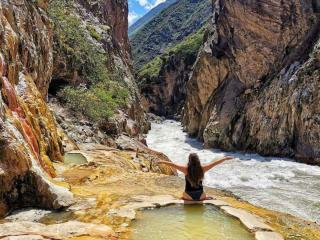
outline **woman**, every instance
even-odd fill
[[[185,176],[185,180],[186,184],[182,199],[189,201],[200,201],[207,200],[212,198],[207,196],[204,191],[202,181],[203,183],[204,174],[211,169],[216,166],[224,162],[225,161],[233,159],[232,157],[226,157],[219,160],[212,161],[211,163],[205,165],[201,165],[199,157],[196,153],[190,153],[189,158],[188,165],[186,166],[175,164],[171,162],[163,161],[159,161],[158,164],[165,164],[178,170],[182,172]]]

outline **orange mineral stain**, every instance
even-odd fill
[[[15,91],[13,87],[6,77],[2,77],[3,83],[3,89],[5,97],[6,97],[9,109],[17,115],[15,116],[18,120],[22,129],[22,133],[25,139],[33,153],[36,158],[44,170],[53,177],[54,177],[55,174],[50,169],[47,165],[42,159],[40,155],[39,146],[36,135],[35,134],[29,122],[26,117],[26,115],[24,111],[19,105],[17,97]]]

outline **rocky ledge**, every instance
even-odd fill
[[[178,177],[169,169],[160,168],[156,163],[157,160],[165,158],[162,154],[140,148],[138,153],[130,149],[130,144],[121,143],[125,151],[100,145],[88,144],[83,145],[76,152],[84,155],[89,162],[82,165],[66,165],[56,162],[57,176],[54,180],[56,184],[66,187],[75,195],[75,204],[63,211],[25,210],[15,213],[3,220],[3,224],[0,225],[0,238],[13,239],[62,239],[80,237],[84,239],[130,239],[131,229],[131,224],[135,217],[136,212],[146,208],[151,208],[184,203],[179,199],[183,188],[184,180]],[[206,191],[217,199],[204,203],[215,205],[227,214],[239,219],[248,230],[255,234],[257,240],[300,239],[311,240],[320,239],[320,226],[285,214],[259,208],[239,199],[228,193],[213,189],[206,189]],[[161,172],[165,172],[171,175],[166,175]]]
[[[223,201],[219,200],[211,200],[200,202],[191,202],[180,200],[170,195],[163,195],[147,196],[141,195],[139,196],[133,197],[134,202],[128,204],[115,211],[111,210],[113,214],[122,217],[128,218],[133,220],[135,219],[136,211],[145,209],[149,209],[170,206],[168,205],[195,204],[201,204],[212,205],[221,209],[227,214],[240,220],[241,223],[251,232],[255,234],[256,240],[261,240],[265,239],[272,240],[284,240],[283,236],[275,232],[271,227],[264,223],[263,219],[259,218],[259,217],[244,210],[232,207],[227,203]]]

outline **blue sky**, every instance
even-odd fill
[[[159,4],[166,1],[167,0],[129,0],[129,18],[128,16],[129,21],[129,25],[133,24],[136,21],[140,18],[151,9],[158,5]]]

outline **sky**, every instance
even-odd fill
[[[129,25],[131,25],[144,15],[150,10],[159,4],[166,1],[167,0],[129,0],[129,15],[128,17]]]

